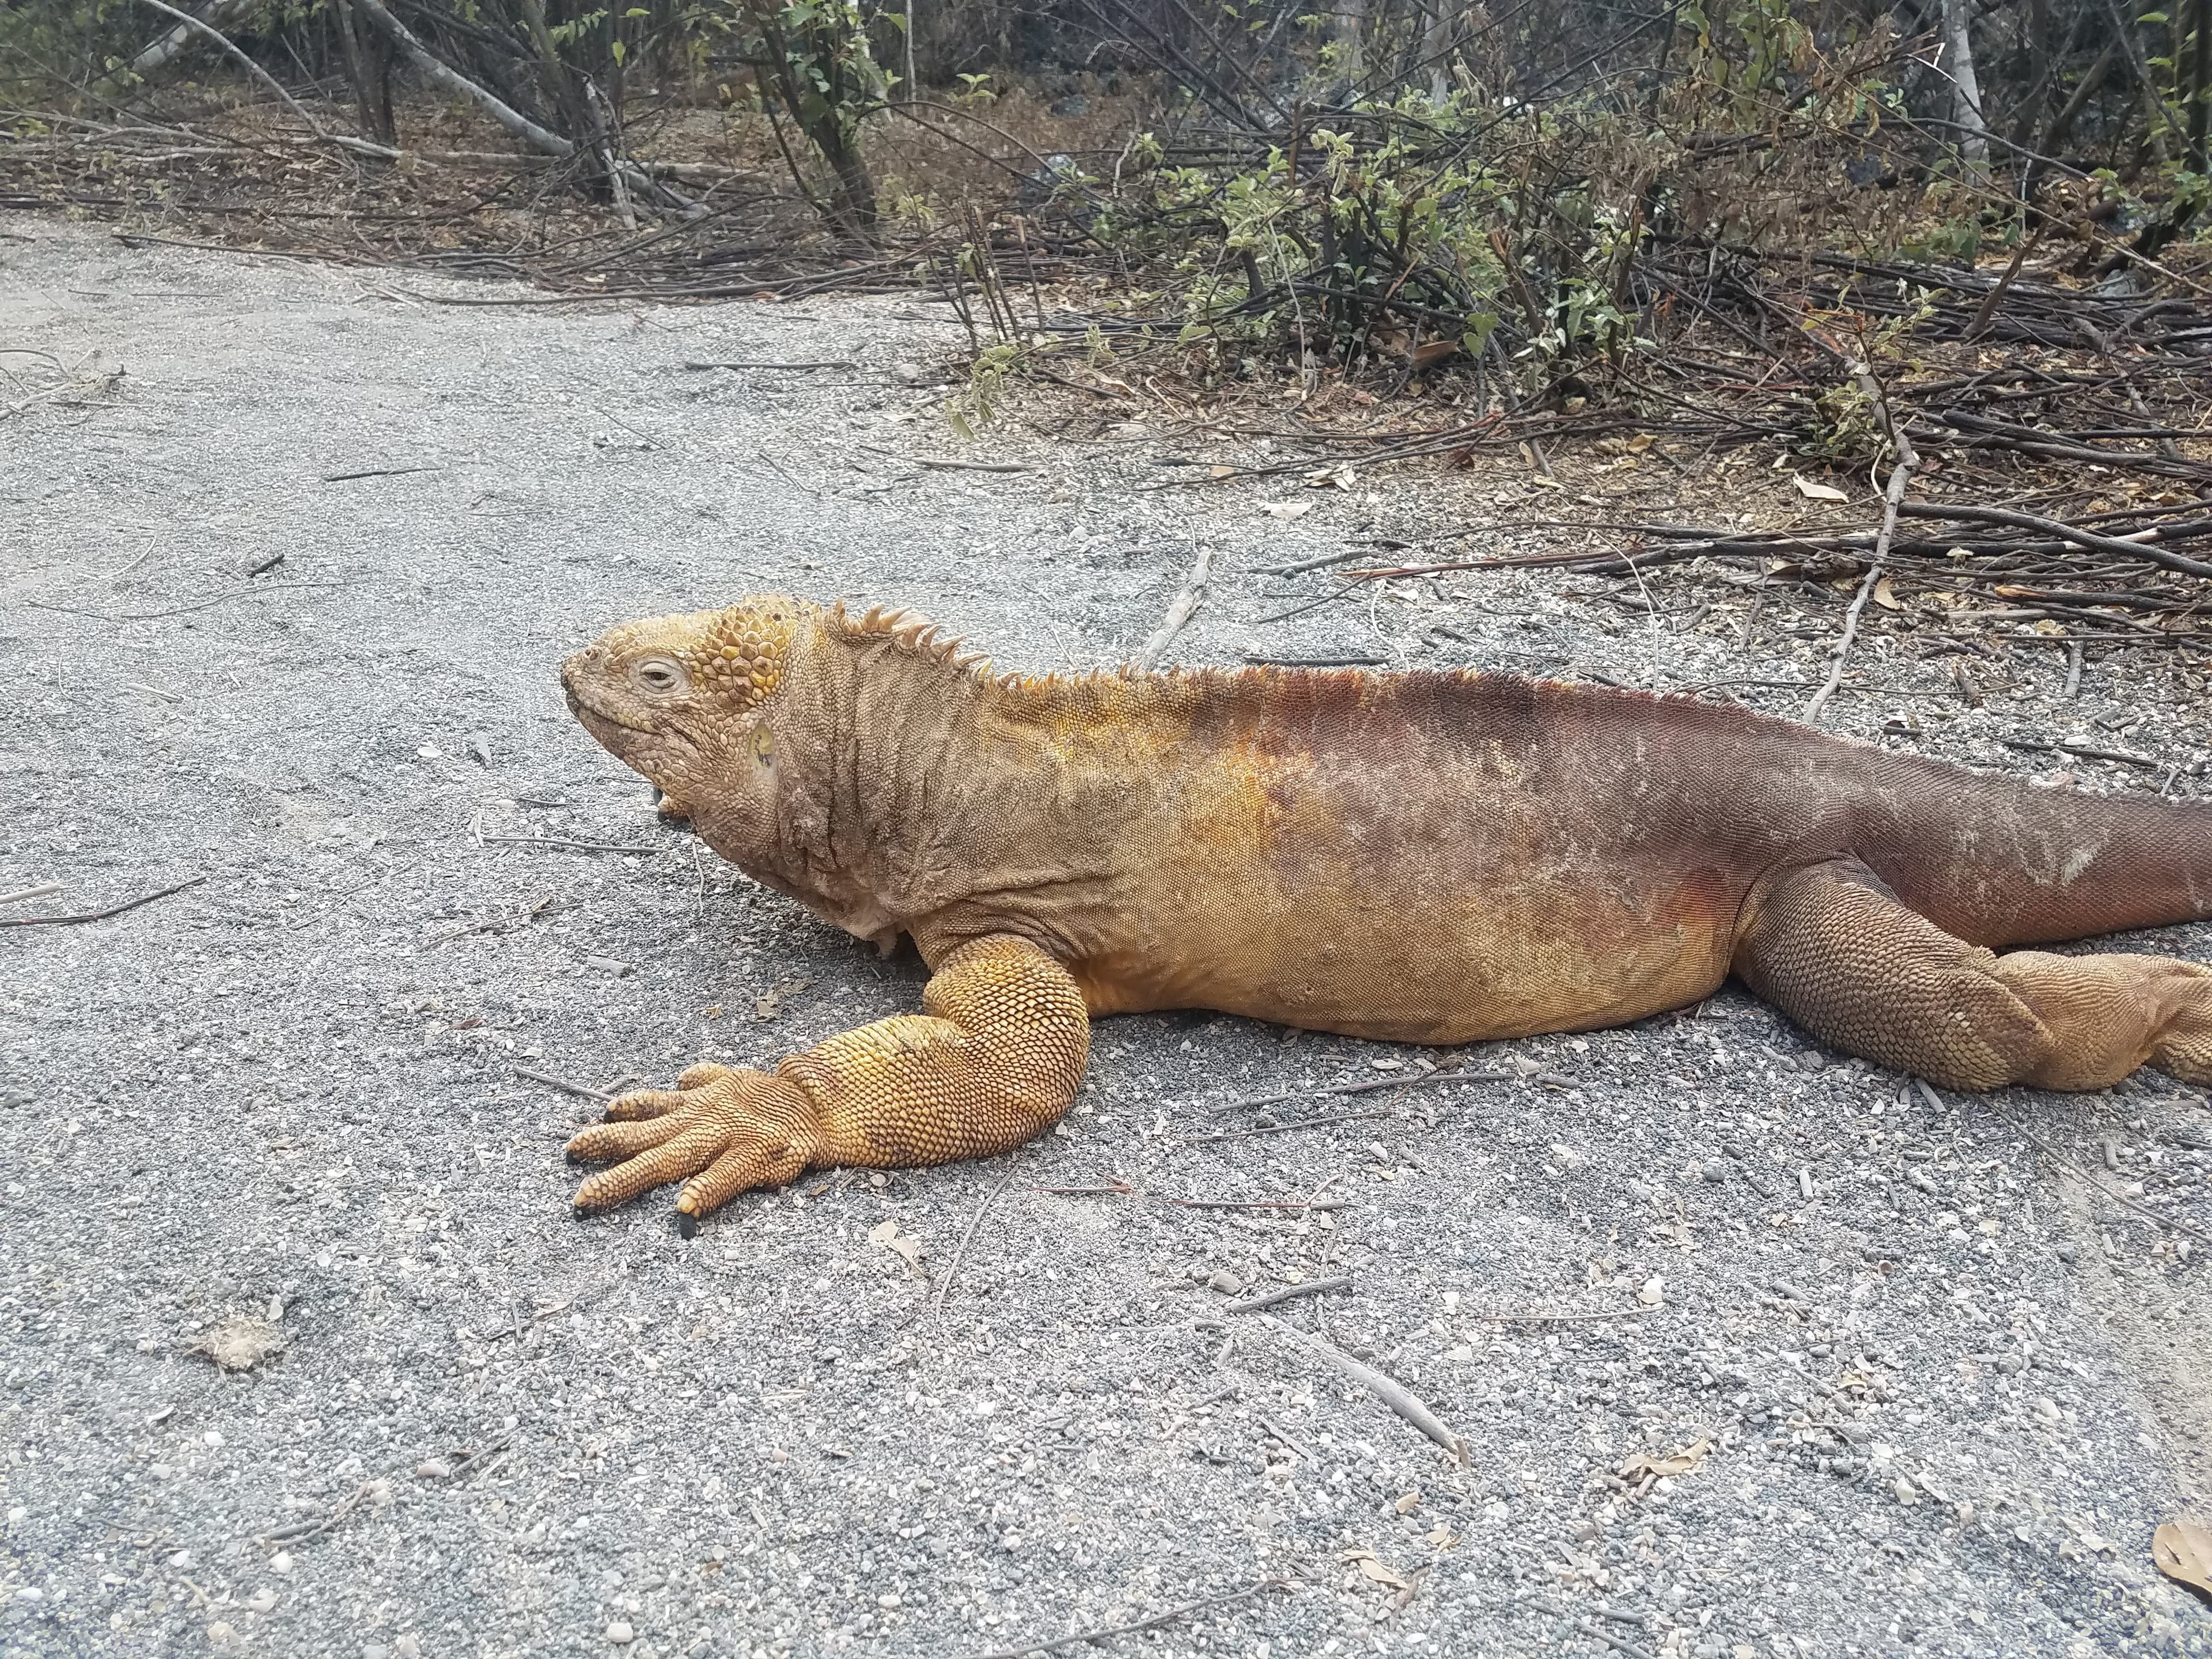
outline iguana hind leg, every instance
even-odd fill
[[[2001,956],[1960,939],[1903,905],[1866,866],[1850,857],[1771,872],[1753,889],[1738,929],[1732,966],[1748,986],[1815,1036],[1847,1051],[1952,1088],[1978,1091],[2019,1082],[2058,1091],[2104,1089],[2147,1063],[2191,1083],[2212,1083],[2212,969],[2170,957],[2113,954],[2069,957],[2027,950]]]
[[[1008,1151],[1053,1126],[1073,1099],[1087,1060],[1088,1017],[1081,992],[1065,968],[1025,939],[996,935],[962,946],[945,958],[924,991],[924,1016],[896,1016],[842,1034],[782,1061],[775,1074],[705,1064],[684,1072],[674,1091],[636,1091],[610,1104],[605,1122],[582,1131],[568,1144],[571,1162],[614,1162],[580,1186],[574,1202],[579,1215],[611,1208],[658,1186],[688,1177],[677,1205],[686,1237],[700,1218],[750,1188],[787,1183],[811,1167],[916,1167]]]

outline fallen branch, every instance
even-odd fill
[[[2181,574],[2212,577],[2212,565],[2150,545],[2161,533],[2158,526],[2127,538],[2109,537],[2081,529],[2056,520],[2004,508],[1929,503],[1911,503],[1897,505],[1887,515],[1948,521],[1990,524],[2039,531],[2081,549],[2090,549],[2144,560]]]
[[[210,878],[201,875],[168,887],[96,911],[47,916],[0,919],[0,927],[21,927],[83,924],[112,917],[203,884]]]
[[[499,125],[542,154],[563,158],[574,155],[575,146],[569,141],[532,121],[488,90],[459,73],[434,53],[379,0],[355,0],[368,16],[433,82],[482,106]]]
[[[1351,1289],[1353,1281],[1349,1276],[1336,1276],[1276,1288],[1257,1295],[1223,1304],[1223,1311],[1234,1312],[1253,1311],[1297,1297]]]
[[[992,1205],[1015,1177],[1011,1174],[988,1194],[979,1206],[947,1266],[939,1286],[934,1309],[940,1315],[954,1278],[985,1214]]]
[[[47,881],[27,887],[0,894],[0,904],[12,903],[49,896],[64,890],[64,884],[58,881]]]
[[[1383,1119],[1393,1115],[1389,1110],[1370,1110],[1307,1118],[1287,1123],[1267,1125],[1248,1129],[1224,1132],[1187,1138],[1186,1145],[1200,1145],[1243,1139],[1349,1122]]]
[[[1807,724],[1816,724],[1820,714],[1841,682],[1863,611],[1884,571],[1904,495],[1918,457],[1901,422],[1895,419],[1881,385],[1866,362],[1855,360],[1850,366],[1855,380],[1879,414],[1893,450],[1893,462],[1884,495],[1884,514],[1868,569],[1845,614],[1843,630],[1826,678],[1808,702],[1802,717]]]
[[[1389,1090],[1449,1084],[1468,1084],[1518,1080],[1522,1073],[1494,1070],[1468,1072],[1446,1064],[1406,1077],[1393,1076],[1246,1098],[1207,1109],[1209,1114],[1258,1109],[1287,1103],[1313,1095],[1355,1096]]]
[[[367,140],[331,133],[319,125],[271,76],[240,48],[210,24],[161,0],[139,0],[141,3],[176,20],[182,26],[212,40],[268,88],[290,109],[319,141],[387,161],[399,160],[402,152]]]
[[[1357,1359],[1327,1341],[1296,1329],[1273,1316],[1263,1316],[1266,1323],[1337,1369],[1352,1381],[1367,1389],[1401,1417],[1446,1450],[1464,1467],[1469,1455],[1466,1442],[1442,1422],[1425,1402],[1393,1378]]]
[[[82,616],[110,623],[137,623],[196,613],[242,598],[257,597],[287,589],[343,587],[355,585],[349,581],[298,581],[263,584],[228,592],[198,603],[154,611],[131,613],[109,613],[87,608],[68,606],[33,600],[23,600],[24,606],[63,614]]]
[[[848,359],[811,362],[712,361],[687,361],[681,366],[687,373],[718,370],[757,370],[792,372],[821,370],[848,370],[856,368],[859,365]]]
[[[611,1102],[618,1097],[616,1092],[598,1089],[557,1075],[516,1064],[511,1069],[519,1076],[578,1097],[604,1102]]]
[[[1108,1638],[1154,1629],[1200,1611],[1243,1601],[1272,1589],[1289,1589],[1289,1580],[1272,1577],[1237,1591],[1191,1601],[1133,1623],[1093,1630],[1012,1648],[995,1650],[981,1656],[981,1659],[1021,1659],[1064,1648],[1099,1642]]]
[[[477,838],[483,844],[538,846],[561,849],[641,855],[654,854],[664,849],[658,847],[597,842],[564,838],[523,836],[479,835]]]
[[[1156,667],[1173,641],[1202,605],[1211,574],[1213,555],[1212,548],[1200,544],[1193,565],[1161,624],[1133,659],[1134,667],[1148,671]]]

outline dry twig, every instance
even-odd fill
[[[1443,1448],[1463,1466],[1468,1459],[1466,1442],[1449,1428],[1425,1403],[1395,1379],[1355,1358],[1331,1343],[1302,1332],[1271,1315],[1262,1316],[1269,1326],[1328,1362],[1356,1383],[1367,1389],[1404,1419]]]
[[[1188,1602],[1136,1622],[1085,1632],[1011,1648],[994,1650],[981,1656],[979,1659],[1022,1659],[1068,1647],[1100,1642],[1108,1638],[1151,1630],[1203,1610],[1244,1601],[1272,1589],[1289,1589],[1289,1581],[1279,1577],[1270,1577],[1239,1590]]]
[[[198,885],[210,878],[202,874],[168,887],[99,910],[58,915],[0,919],[0,927],[19,927],[75,925],[95,921],[117,915]],[[58,886],[50,884],[50,890],[58,890]]]

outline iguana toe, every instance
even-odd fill
[[[574,1194],[574,1207],[580,1216],[611,1209],[658,1187],[691,1176],[679,1199],[679,1212],[690,1224],[750,1187],[784,1184],[805,1170],[819,1138],[811,1105],[793,1084],[762,1073],[705,1063],[685,1070],[675,1091],[638,1091],[610,1103],[605,1121],[580,1131],[567,1145],[569,1162],[608,1163],[611,1166],[586,1178]]]

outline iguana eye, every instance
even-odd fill
[[[689,690],[690,677],[680,663],[666,657],[649,657],[640,660],[632,665],[630,672],[634,682],[642,690],[652,695],[666,696]]]

